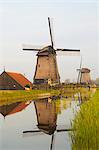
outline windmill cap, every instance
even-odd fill
[[[86,68],[82,68],[81,71],[83,73],[89,73],[90,71],[90,69]]]
[[[47,46],[41,49],[37,54],[37,56],[38,56],[42,55],[40,56],[44,55],[45,56],[51,54],[49,53],[54,54],[56,54],[55,50],[53,49],[51,45],[50,45],[48,46]]]

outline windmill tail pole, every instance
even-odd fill
[[[49,28],[51,41],[52,49],[53,47],[53,39],[52,35],[51,24],[49,16],[48,18]]]

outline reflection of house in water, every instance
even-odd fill
[[[0,112],[4,117],[10,115],[21,111],[27,107],[30,103],[31,102],[26,103],[28,102],[17,102],[15,103],[14,103],[7,105],[0,106]]]
[[[40,130],[48,134],[53,134],[56,129],[56,124],[57,118],[56,107],[55,103],[46,99],[43,100],[37,101],[34,102],[34,103],[36,111],[38,125],[37,125]]]

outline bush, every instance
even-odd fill
[[[28,84],[24,87],[26,88],[30,88],[30,85]]]

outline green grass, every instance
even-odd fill
[[[38,99],[44,96],[45,96],[45,97],[49,95],[50,96],[57,96],[61,94],[61,95],[69,97],[72,97],[75,93],[80,92],[83,98],[86,96],[86,97],[90,97],[90,93],[93,93],[86,88],[62,88],[63,89],[59,88],[61,89],[54,89],[40,90],[36,90],[38,89],[28,91],[22,90],[0,90],[0,105],[4,105],[9,104],[15,102],[22,101],[33,100]]]
[[[0,105],[4,105],[9,104],[15,102],[22,101],[33,100],[41,98],[45,96],[45,97],[48,96],[55,95],[57,94],[58,96],[59,92],[58,90],[32,90],[28,91],[22,90],[1,90],[0,93]]]
[[[73,129],[76,129],[71,133],[72,143],[73,141],[72,145],[72,149],[75,150],[99,150],[99,89],[97,89],[97,90],[93,97],[87,102],[83,103],[80,110],[77,114],[73,122],[73,126],[72,124]]]

